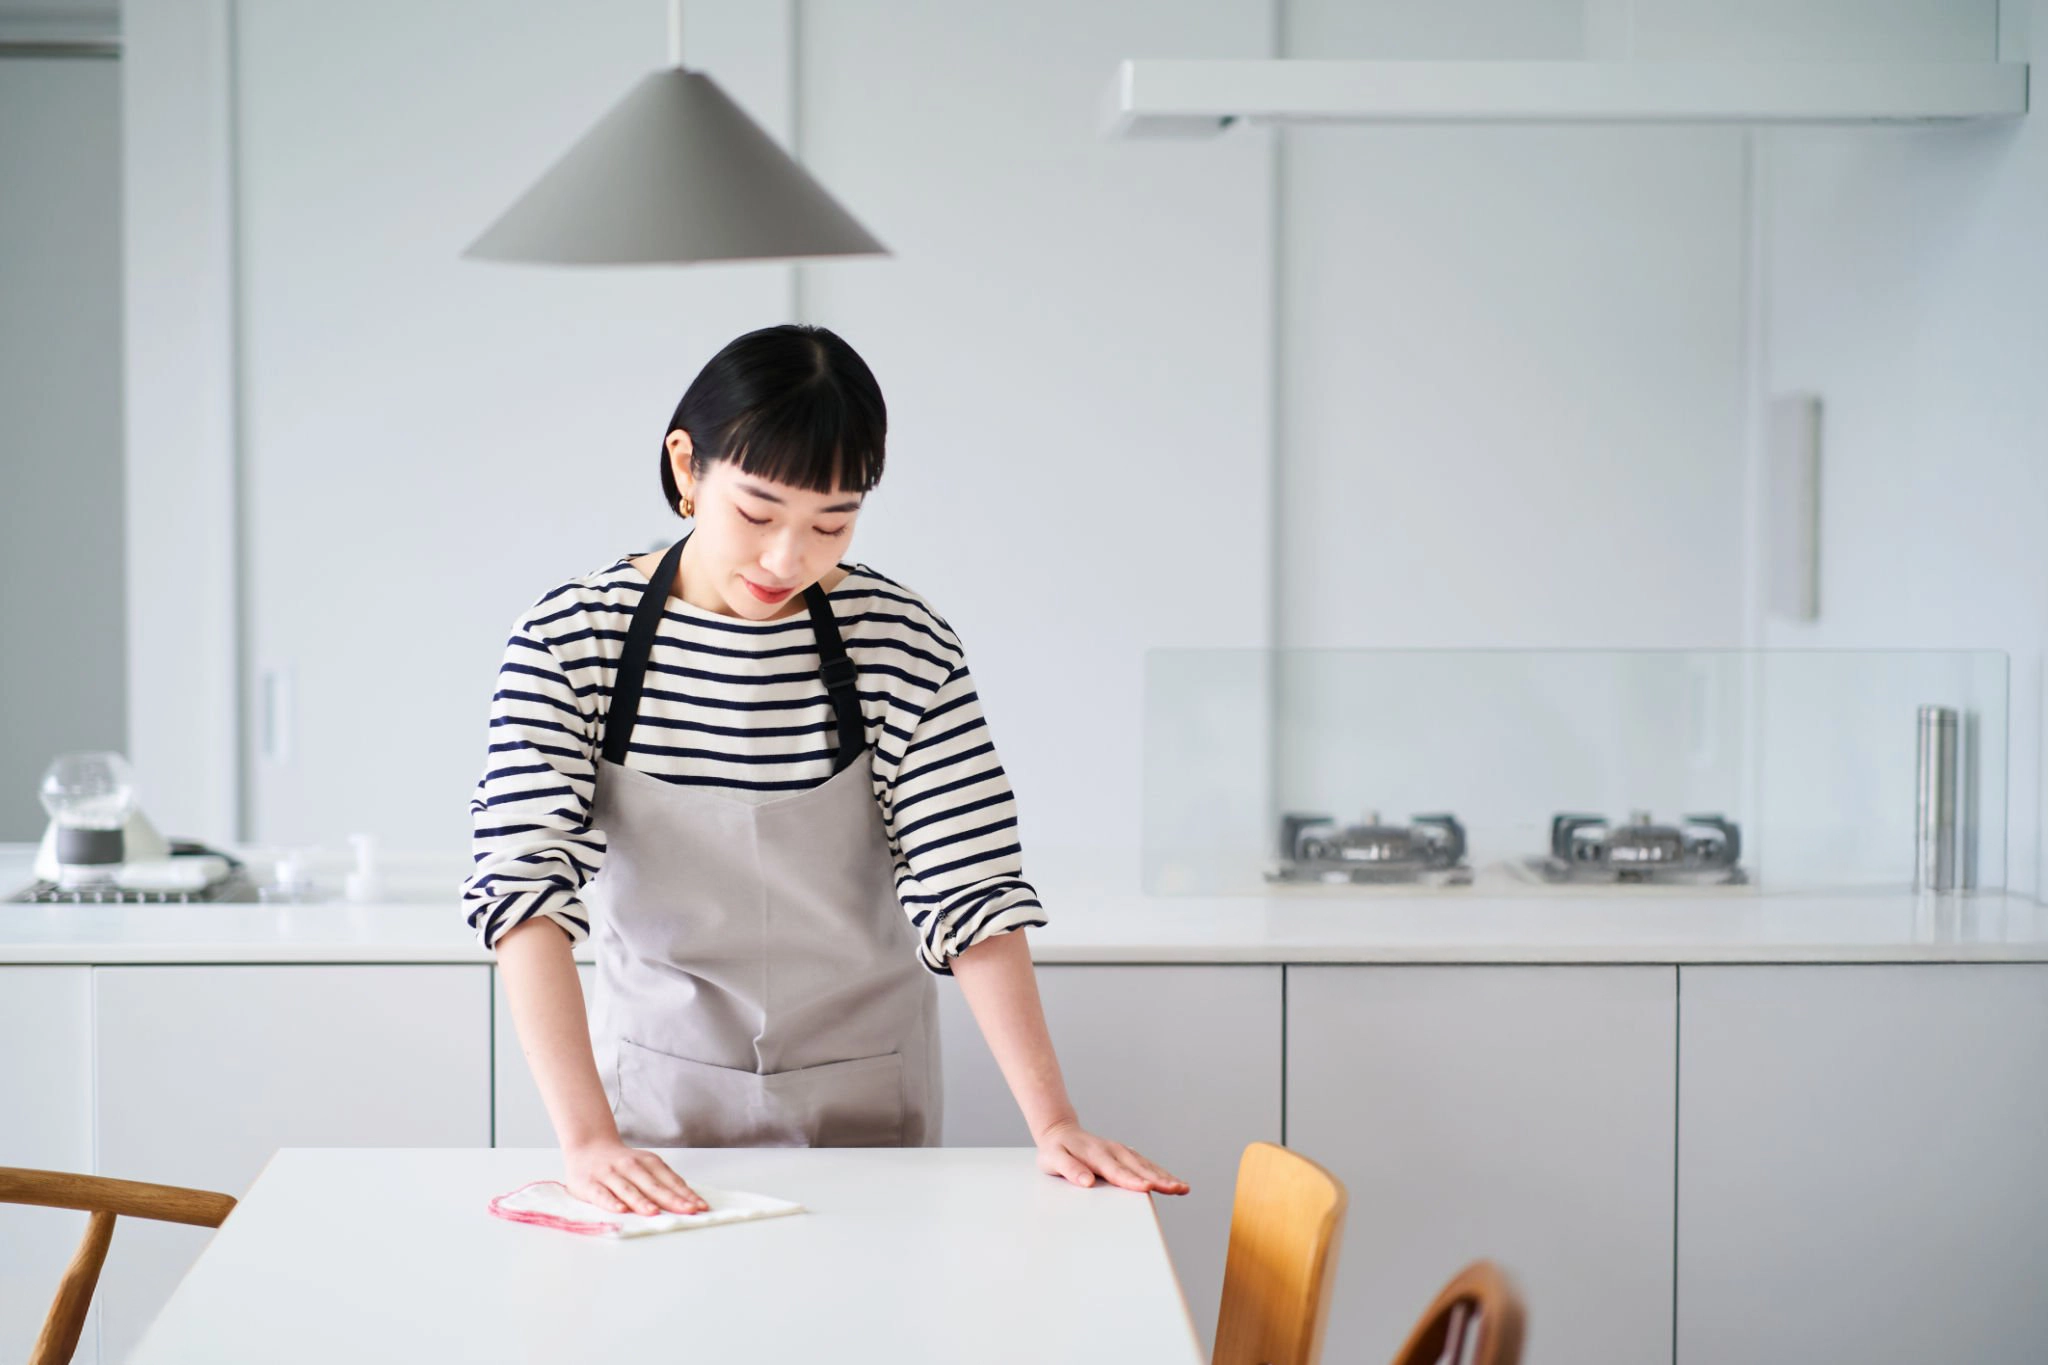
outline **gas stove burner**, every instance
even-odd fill
[[[1281,817],[1278,862],[1266,871],[1267,881],[1297,883],[1423,883],[1435,885],[1463,885],[1472,882],[1471,869],[1465,864],[1466,838],[1462,825],[1450,814],[1416,815],[1408,825],[1383,825],[1377,812],[1369,813],[1362,824],[1341,827],[1330,815],[1289,812]]]
[[[1531,861],[1547,881],[1563,882],[1734,884],[1748,880],[1739,864],[1741,849],[1739,826],[1717,814],[1688,815],[1677,825],[1656,824],[1648,811],[1634,811],[1627,823],[1612,826],[1603,815],[1557,814],[1552,821],[1550,854]]]
[[[68,888],[47,880],[37,879],[21,890],[0,899],[6,903],[63,904],[174,904],[197,903],[255,903],[260,899],[257,888],[241,867],[237,866],[226,875],[203,887],[191,890],[148,890],[110,885]]]

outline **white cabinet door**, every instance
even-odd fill
[[[95,970],[99,1174],[200,1187],[240,1196],[279,1146],[488,1146],[490,1121],[489,970],[487,966],[106,966]],[[100,1289],[103,1360],[123,1360],[210,1236],[211,1230],[124,1219],[118,1226]]]
[[[2040,1365],[2048,1350],[2048,967],[2037,963],[1684,967],[1681,986],[1678,1335],[1679,1365],[1806,1360],[1893,1362],[1956,1361]]]
[[[89,1173],[92,1169],[91,1114],[91,971],[89,967],[19,966],[0,968],[0,1074],[0,1165]],[[87,1227],[86,1213],[0,1204],[0,1357],[25,1358],[40,1329],[63,1273]],[[75,1365],[90,1365],[98,1359],[96,1317],[89,1317],[74,1358]]]
[[[1248,1142],[1279,1140],[1281,1093],[1281,968],[1262,966],[1076,966],[1040,966],[1036,972],[1051,1037],[1080,1120],[1091,1131],[1129,1145],[1190,1183],[1189,1194],[1151,1196],[1204,1349],[1212,1348],[1237,1163]],[[1031,1136],[956,983],[939,982],[944,1058],[944,1142],[950,1146],[1031,1146]]]
[[[1287,969],[1287,1144],[1331,1169],[1348,1186],[1349,1208],[1324,1358],[1333,1362],[1388,1360],[1442,1281],[1472,1259],[1491,1257],[1518,1279],[1531,1315],[1526,1365],[1653,1365],[1671,1360],[1674,1202],[1675,970],[1667,967],[1485,966],[1307,966]]]
[[[492,967],[494,1107],[493,1145],[499,1147],[556,1147],[556,1137],[523,1052],[498,970]],[[587,1011],[590,1005],[594,986],[594,965],[580,962],[577,966]],[[559,1171],[540,1171],[534,1179],[559,1178]]]

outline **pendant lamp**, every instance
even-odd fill
[[[709,75],[680,66],[681,0],[670,0],[671,68],[646,75],[462,253],[465,258],[555,264],[650,264],[889,254],[833,197],[774,141]]]

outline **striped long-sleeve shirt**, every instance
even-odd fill
[[[918,594],[862,565],[841,565],[850,570],[828,595],[848,653],[857,667],[860,705],[872,754],[873,790],[887,833],[899,898],[919,941],[919,959],[934,974],[950,975],[949,959],[983,939],[1046,921],[1034,888],[1022,877],[1015,808],[955,632]],[[648,578],[623,555],[611,565],[550,590],[516,621],[506,647],[490,711],[487,760],[471,801],[473,866],[461,889],[466,918],[486,947],[535,914],[549,916],[577,943],[590,933],[590,915],[578,891],[602,867],[606,836],[589,822],[603,728],[628,625]],[[838,733],[808,612],[764,623],[726,616],[671,597],[655,637],[626,765],[672,782],[715,786],[742,800],[760,801],[819,784],[832,775]]]

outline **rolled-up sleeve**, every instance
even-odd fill
[[[602,865],[606,837],[589,825],[595,787],[597,718],[593,689],[577,690],[549,641],[522,616],[506,645],[490,709],[487,757],[472,797],[472,868],[463,883],[461,897],[467,921],[484,947],[494,949],[506,931],[540,914],[554,920],[575,944],[588,936],[591,920],[578,892]]]
[[[971,675],[962,662],[946,677],[912,731],[883,810],[895,859],[898,896],[919,937],[921,962],[934,974],[951,975],[950,959],[977,943],[1014,930],[1047,922],[1035,889],[1023,877],[1015,801],[983,714]]]

